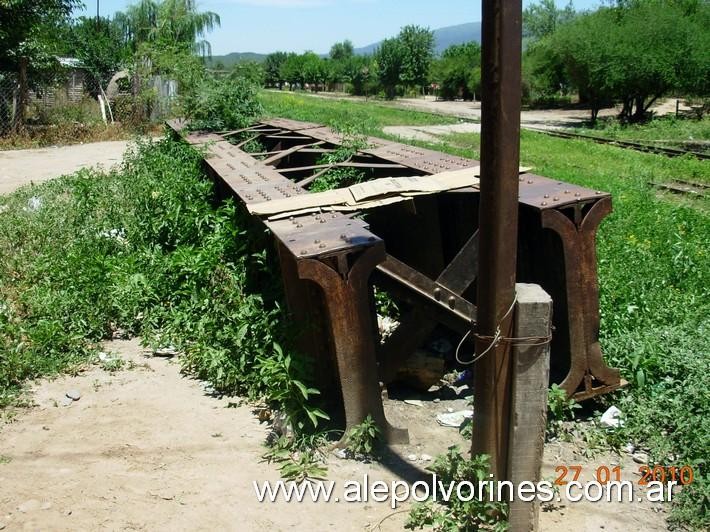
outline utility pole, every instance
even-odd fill
[[[493,338],[511,337],[515,296],[517,253],[521,91],[522,0],[483,0],[482,33],[482,93],[480,214],[479,226],[478,319],[476,334],[476,354],[481,357],[474,367],[474,414],[472,448],[473,454],[488,454],[491,459],[492,472],[498,480],[506,479],[509,436],[511,383],[511,350],[508,342],[494,343]]]

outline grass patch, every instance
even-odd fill
[[[394,106],[380,103],[347,100],[332,98],[310,96],[296,93],[268,91],[261,91],[259,98],[269,116],[286,117],[297,120],[308,121],[339,127],[346,124],[356,127],[359,132],[369,135],[381,134],[382,128],[388,126],[454,124],[460,122],[456,118],[398,108]]]
[[[88,123],[66,122],[68,123],[37,126],[29,126],[20,132],[0,137],[0,151],[7,150],[26,149],[68,145],[85,143],[131,139],[138,132],[134,129],[126,127],[119,124]],[[152,132],[157,132],[161,129],[152,128]]]
[[[655,118],[646,123],[640,124],[622,124],[615,118],[600,119],[594,128],[578,130],[581,133],[620,140],[637,141],[661,146],[672,147],[705,153],[710,153],[710,116],[700,119],[692,117],[676,117],[672,115]]]

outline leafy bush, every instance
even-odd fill
[[[203,174],[200,154],[183,143],[167,140],[138,143],[119,169],[104,174],[86,170],[37,186],[27,187],[0,199],[0,330],[0,400],[8,402],[26,379],[49,374],[88,360],[98,342],[120,330],[142,335],[145,342],[155,347],[174,345],[186,354],[182,359],[186,371],[211,381],[219,392],[236,392],[267,401],[284,411],[295,431],[311,431],[326,415],[312,404],[317,391],[307,386],[308,360],[280,347],[290,345],[281,309],[274,268],[263,252],[262,232],[247,230],[248,218],[231,203],[212,207],[212,187]]]
[[[188,93],[183,100],[183,105],[186,117],[190,119],[192,128],[196,130],[205,130],[210,131],[242,128],[248,126],[260,116],[263,110],[257,98],[258,86],[243,78],[237,77],[229,77],[225,78],[209,76],[204,79],[197,86],[195,90]]]

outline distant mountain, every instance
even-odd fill
[[[481,22],[475,22],[441,28],[434,31],[435,43],[435,54],[439,55],[450,46],[473,41],[481,43]],[[355,53],[359,55],[371,55],[380,45],[382,41],[360,48],[355,49]]]
[[[217,55],[213,56],[207,61],[208,67],[213,68],[221,65],[226,69],[230,69],[238,63],[250,61],[254,61],[260,63],[264,62],[267,54],[263,54],[248,52],[235,52],[225,55]]]
[[[435,44],[435,54],[439,55],[450,46],[455,45],[462,44],[473,41],[481,43],[481,22],[475,22],[446,27],[434,30]],[[226,69],[230,69],[237,63],[248,61],[255,61],[261,63],[265,61],[266,54],[253,53],[249,52],[244,53],[236,52],[225,55],[213,56],[208,62],[208,66],[214,68],[221,65]],[[371,55],[380,45],[382,41],[367,46],[355,49],[356,55]],[[321,57],[327,57],[328,53],[324,53]]]

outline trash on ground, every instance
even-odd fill
[[[623,420],[621,419],[622,413],[616,406],[612,406],[605,411],[601,417],[600,423],[604,426],[613,428],[617,428],[623,426],[624,424]]]
[[[466,419],[469,419],[473,417],[473,410],[462,410],[455,412],[449,412],[437,414],[436,418],[438,423],[443,426],[449,427],[458,428],[464,423]]]

